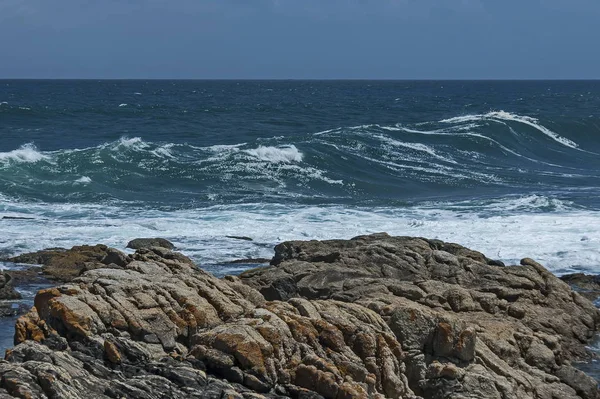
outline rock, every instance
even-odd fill
[[[54,249],[48,249],[32,253],[23,254],[9,259],[13,263],[42,264],[42,271],[44,275],[51,279],[63,282],[70,281],[85,271],[100,268],[112,267],[117,268],[123,268],[130,260],[127,255],[115,249],[100,244],[93,246],[76,246],[68,250],[60,248]]]
[[[5,300],[20,299],[22,295],[16,291],[13,286],[12,279],[11,275],[3,271],[0,271],[0,300]]]
[[[5,273],[9,275],[12,279],[11,281],[13,286],[19,286],[23,284],[43,284],[47,282],[47,280],[42,274],[42,268],[37,266],[29,266],[18,269],[6,270]]]
[[[175,249],[175,245],[169,241],[163,238],[138,238],[133,240],[129,241],[126,247],[133,249],[140,249],[144,248],[159,247],[166,248],[170,250]]]
[[[11,262],[35,265],[42,265],[46,264],[53,258],[59,255],[59,254],[68,251],[64,248],[49,248],[40,251],[29,253],[22,254],[8,259],[7,260]]]
[[[596,275],[588,275],[581,273],[577,273],[575,274],[571,274],[565,275],[560,277],[560,279],[568,284],[575,290],[580,294],[589,300],[594,301],[600,297],[600,276]]]
[[[256,264],[266,264],[270,263],[271,259],[265,258],[249,258],[245,259],[238,259],[227,262],[225,263],[228,264],[251,264],[249,265]]]
[[[567,382],[556,374],[560,365],[571,360],[591,356],[582,343],[588,342],[597,330],[600,314],[593,305],[533,260],[525,258],[520,266],[506,266],[459,245],[411,237],[390,237],[384,233],[345,240],[287,242],[278,245],[271,266],[241,273],[240,279],[262,293],[266,299],[291,301],[301,297],[311,302],[334,300],[361,305],[374,311],[385,319],[404,350],[405,375],[409,387],[415,394],[427,397],[447,397],[453,392],[471,392],[478,397],[534,397],[547,395],[557,397],[596,397],[597,390],[588,391],[588,382]],[[435,363],[454,366],[443,372],[440,366],[431,367]]]
[[[28,306],[22,303],[18,303],[13,301],[0,301],[0,317],[11,317],[20,315],[25,314],[29,311],[30,306]]]
[[[572,368],[570,362],[587,356],[586,344],[597,330],[600,314],[592,304],[531,259],[518,266],[499,267],[483,255],[460,246],[435,240],[378,234],[347,240],[289,242],[278,245],[273,265],[219,279],[199,269],[186,256],[157,246],[140,249],[118,268],[88,269],[66,284],[40,291],[30,312],[17,320],[14,346],[0,363],[0,393],[21,397],[160,398],[456,398],[598,398],[596,381]]]
[[[226,238],[229,238],[239,240],[249,241],[253,241],[253,239],[249,237],[243,236],[227,235]]]

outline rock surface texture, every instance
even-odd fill
[[[126,247],[133,249],[138,249],[154,247],[161,247],[166,248],[171,250],[175,249],[174,244],[167,240],[163,238],[136,238],[136,239],[129,241]]]
[[[14,347],[0,363],[0,397],[45,398],[338,398],[599,398],[596,382],[571,366],[569,361],[588,357],[585,346],[595,333],[600,317],[597,308],[533,260],[523,259],[522,265],[504,267],[481,254],[457,245],[438,241],[381,234],[336,241],[286,242],[278,246],[271,266],[250,271],[238,277],[218,279],[196,268],[187,257],[163,248],[140,249],[120,268],[99,268],[85,271],[68,284],[38,292],[33,310],[17,321]]]

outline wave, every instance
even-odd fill
[[[530,126],[559,143],[563,145],[574,149],[578,149],[579,145],[573,141],[558,134],[540,124],[538,119],[528,116],[522,116],[503,111],[494,111],[486,114],[480,114],[460,116],[442,120],[439,122],[444,123],[453,123],[476,122],[484,120],[499,121],[509,121],[521,123]]]
[[[476,189],[477,195],[554,192],[579,187],[600,187],[600,158],[567,138],[548,141],[544,128],[535,118],[498,111],[485,114],[468,115],[428,122],[388,125],[373,124],[341,127],[295,136],[264,137],[239,143],[200,145],[196,143],[154,142],[138,137],[126,137],[85,148],[42,151],[30,143],[8,152],[0,153],[0,192],[48,201],[81,200],[93,201],[113,199],[184,203],[201,201],[214,202],[280,201],[283,197],[301,203],[323,201],[365,203],[384,203],[390,200],[405,201],[449,195],[470,196]]]
[[[12,163],[33,163],[49,159],[49,156],[39,151],[36,146],[31,143],[23,145],[17,149],[7,152],[0,152],[0,162],[5,164]]]

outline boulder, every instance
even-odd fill
[[[171,250],[175,249],[175,245],[169,241],[163,238],[138,238],[133,240],[129,241],[126,247],[137,250],[138,249],[155,247],[159,247],[166,248]]]

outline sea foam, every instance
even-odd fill
[[[76,184],[88,184],[92,182],[92,179],[90,177],[86,176],[82,176],[82,177],[76,180],[75,181]]]
[[[0,250],[25,252],[50,247],[68,247],[81,244],[102,243],[122,249],[129,240],[135,237],[161,235],[177,244],[181,251],[193,257],[201,266],[246,257],[272,257],[274,245],[284,240],[349,238],[359,235],[385,231],[393,235],[421,236],[459,243],[493,258],[516,264],[522,257],[532,257],[559,274],[579,270],[597,273],[600,262],[600,229],[596,213],[574,207],[570,203],[543,196],[526,196],[484,201],[465,201],[461,203],[434,202],[417,206],[401,208],[380,207],[304,206],[260,203],[252,204],[221,205],[183,210],[169,211],[113,205],[24,203],[20,201],[6,202],[3,214],[18,214],[37,218],[24,223],[20,220],[3,220],[4,241],[0,245]],[[241,234],[251,237],[253,241],[228,240],[224,236]],[[32,228],[39,232],[32,237]]]
[[[258,148],[245,150],[244,151],[248,154],[259,159],[260,160],[272,163],[282,163],[301,162],[303,158],[303,154],[293,145],[286,146],[277,147],[267,146],[259,146]]]
[[[36,146],[31,143],[25,144],[18,148],[18,149],[7,152],[0,152],[0,162],[7,163],[11,162],[24,163],[34,163],[43,160],[49,159],[49,156],[44,154],[38,150]]]

